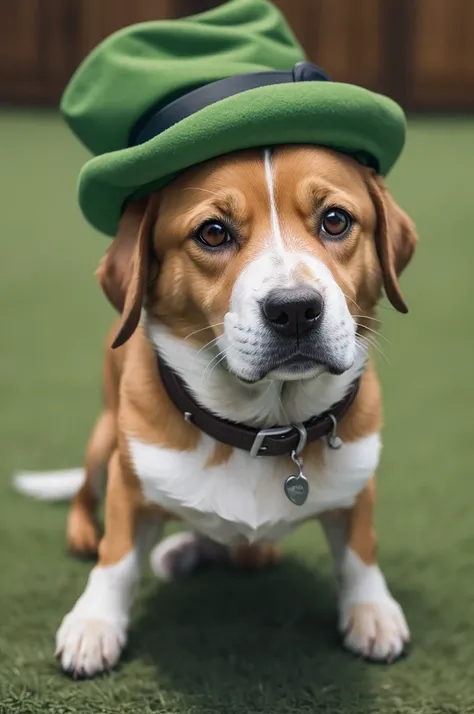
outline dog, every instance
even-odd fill
[[[280,540],[308,519],[319,519],[332,553],[338,585],[339,626],[346,649],[373,660],[391,662],[401,655],[410,636],[401,607],[392,597],[377,562],[377,545],[373,525],[375,478],[381,447],[382,412],[380,387],[369,351],[377,306],[383,291],[398,312],[408,311],[397,280],[412,257],[417,241],[414,224],[390,195],[379,174],[346,155],[319,146],[289,145],[234,152],[187,169],[162,189],[127,204],[116,236],[97,269],[102,290],[122,317],[107,336],[103,382],[104,406],[88,444],[83,481],[73,500],[68,519],[67,539],[73,553],[99,555],[84,591],[59,628],[55,650],[62,669],[75,677],[92,677],[116,665],[126,641],[133,595],[140,578],[141,559],[171,518],[182,522],[186,529],[157,543],[150,556],[153,571],[165,580],[188,575],[201,564],[228,561],[238,567],[260,568],[278,562]],[[214,421],[251,430],[292,429],[300,441],[290,455],[255,455],[212,437],[197,425],[193,412],[180,410],[163,375],[171,375],[187,399]],[[346,410],[328,435],[303,445],[304,424],[321,418],[346,399]],[[100,540],[96,518],[102,474],[106,469],[105,532]],[[285,493],[288,476],[297,470],[304,489]]]

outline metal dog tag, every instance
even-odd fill
[[[302,506],[307,499],[309,491],[309,484],[303,472],[300,458],[299,458],[294,451],[291,455],[293,462],[297,465],[299,473],[288,476],[284,484],[284,490],[287,497],[292,503],[298,506]]]

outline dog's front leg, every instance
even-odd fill
[[[402,611],[399,605],[390,594],[384,577],[376,562],[377,544],[373,526],[373,512],[376,480],[372,479],[368,486],[360,493],[353,508],[324,516],[321,520],[333,554],[339,589],[339,627],[344,636],[344,643],[347,648],[370,659],[389,662],[397,658],[402,652],[409,639],[409,631]]]
[[[117,663],[126,641],[126,635],[134,592],[140,577],[140,563],[143,552],[150,543],[150,537],[156,526],[157,520],[146,513],[135,477],[116,451],[112,456],[109,464],[105,516],[105,533],[99,547],[99,561],[90,574],[86,588],[70,613],[66,615],[58,631],[56,641],[57,646],[56,653],[64,671],[75,677],[90,677],[109,669]]]

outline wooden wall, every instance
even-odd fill
[[[407,110],[474,111],[474,0],[274,0],[287,17],[311,59],[322,66],[337,80],[356,83],[388,94],[401,102]],[[104,37],[120,27],[137,21],[183,16],[219,4],[219,0],[0,0],[0,101],[33,104],[56,104],[68,79],[83,57]]]

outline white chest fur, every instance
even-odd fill
[[[380,450],[380,438],[377,433],[356,442],[344,445],[338,452],[325,447],[323,459],[319,465],[305,464],[304,471],[309,483],[309,497],[303,506],[295,506],[285,496],[283,487],[290,470],[286,459],[268,457],[253,460],[246,452],[235,450],[226,463],[208,468],[205,464],[214,451],[215,442],[206,436],[202,436],[199,448],[192,452],[178,451],[144,443],[134,438],[129,438],[130,455],[146,499],[162,506],[179,516],[193,529],[223,544],[230,544],[243,540],[251,543],[263,540],[278,540],[285,536],[302,520],[331,509],[351,506],[376,469]]]

